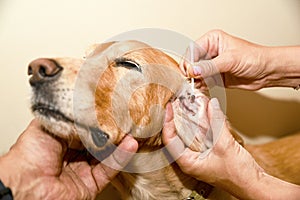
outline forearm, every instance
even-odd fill
[[[299,87],[300,83],[300,46],[289,47],[265,47],[264,52],[265,65],[266,69],[270,71],[270,75],[266,78],[267,80],[266,87],[272,87],[276,86],[283,87],[291,87],[295,88]]]
[[[254,200],[259,199],[293,199],[291,200],[298,198],[300,195],[300,186],[289,183],[269,175],[261,168],[249,153],[241,146],[236,142],[235,142],[227,147],[225,153],[218,156],[221,164],[218,168],[217,165],[213,167],[217,167],[215,178],[211,183],[211,184],[228,192],[234,196],[240,199]],[[223,145],[227,143],[223,141]],[[215,149],[215,155],[217,152]]]
[[[256,163],[251,161],[249,163],[246,158],[245,160],[241,160],[237,163],[223,167],[227,170],[224,171],[224,178],[218,180],[214,185],[226,191],[239,199],[255,200],[260,199],[264,200],[265,199],[269,199],[264,195],[269,194],[268,189],[262,189],[260,186],[262,182],[264,175],[263,169],[260,168]]]
[[[272,199],[273,200],[277,200],[285,199],[294,200],[299,199],[300,193],[300,186],[286,182],[274,177],[267,174],[261,170],[252,170],[248,171],[244,169],[239,170],[243,173],[239,176],[237,176],[229,181],[223,181],[219,186],[239,199],[255,200],[259,199],[264,200]]]
[[[300,186],[296,185],[286,182],[262,172],[257,176],[258,180],[255,185],[253,183],[251,188],[240,188],[243,196],[236,196],[238,197],[246,199],[257,199],[266,200],[270,199],[275,200],[287,199],[291,200],[295,200],[299,199],[300,193]]]
[[[279,199],[277,200],[284,199],[295,200],[299,199],[300,195],[300,186],[298,185],[292,184],[279,179],[269,175],[265,173],[263,173],[261,179],[257,188],[259,188],[262,197],[266,199],[275,199],[273,200]]]

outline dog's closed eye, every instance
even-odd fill
[[[125,58],[116,58],[115,60],[116,66],[126,67],[126,68],[130,69],[134,69],[140,72],[142,72],[141,67],[138,63],[132,60]]]

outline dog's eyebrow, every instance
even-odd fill
[[[127,58],[121,57],[122,58],[117,58],[114,60],[116,64],[116,66],[120,66],[132,69],[136,69],[137,71],[142,72],[141,67],[138,63],[133,60]]]

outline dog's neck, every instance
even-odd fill
[[[159,153],[161,152],[156,152],[151,156],[151,160],[142,156],[134,158],[130,163],[130,168],[139,171],[147,170],[150,172],[144,173],[133,173],[121,172],[113,182],[113,184],[120,192],[122,196],[122,199],[130,199],[138,200],[143,199],[147,200],[166,199],[175,200],[182,199],[184,200],[189,198],[187,197],[194,197],[195,195],[199,197],[206,198],[212,191],[213,187],[203,182],[197,180],[183,173],[175,162],[166,166],[163,168],[151,171],[152,168],[158,168],[168,162],[171,155]],[[149,152],[150,147],[144,146],[140,148],[139,152]],[[153,147],[150,148],[153,152]]]
[[[160,132],[149,138],[145,139],[137,139],[139,142],[139,151],[125,169],[135,173],[130,173],[122,172],[113,183],[121,193],[124,199],[186,199],[192,195],[197,191],[206,197],[211,192],[212,187],[191,177],[184,174],[177,165],[162,144],[161,132]],[[190,108],[194,109],[193,105],[187,105],[195,103],[191,97],[190,86],[187,84],[183,86],[182,90],[178,92],[173,100],[173,105],[175,102],[177,106],[183,107],[183,110],[178,107],[174,108],[179,110],[175,112],[175,123],[194,123],[190,126],[196,130],[192,130],[191,136],[187,137],[186,142],[191,142],[191,141],[195,135],[194,131],[199,131],[197,127],[195,127],[198,123],[193,118],[199,113],[185,112]],[[182,125],[176,124],[176,128],[182,132],[179,134],[184,134],[184,128]],[[203,150],[207,147],[205,143],[198,149]],[[189,121],[182,121],[182,119],[192,119]],[[200,109],[195,109],[194,111],[198,111]],[[199,139],[204,140],[204,137]],[[129,188],[124,188],[125,185]]]

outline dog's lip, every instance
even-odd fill
[[[45,104],[41,103],[37,103],[33,105],[32,106],[32,110],[33,112],[37,112],[42,115],[47,116],[53,117],[59,120],[61,120],[67,122],[74,123],[74,120],[68,117],[61,112],[61,111],[50,105]]]
[[[87,126],[80,123],[79,123],[63,114],[61,111],[50,105],[45,104],[41,103],[37,103],[32,106],[32,111],[34,112],[38,112],[38,113],[47,117],[53,117],[58,120],[61,121],[70,122],[68,123],[76,124],[76,126],[87,129],[90,133],[91,132],[93,143],[98,147],[103,147],[107,142],[109,138],[109,135],[98,128]]]

